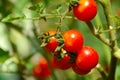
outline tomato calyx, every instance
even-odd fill
[[[77,6],[79,3],[79,1],[77,0],[73,0],[69,2],[69,11],[71,11],[73,7]]]
[[[76,53],[68,53],[68,54],[71,58],[69,62],[70,64],[74,64],[76,59],[77,55]]]
[[[67,62],[70,64],[76,63],[75,62],[77,55],[76,53],[67,52],[65,49],[61,48],[61,50],[59,52],[55,53],[54,52],[54,57],[55,57],[59,60],[63,59],[67,54],[70,58],[71,59]]]
[[[40,46],[43,47],[47,47],[50,52],[57,52],[61,50],[61,49],[64,45],[64,41],[61,34],[57,32],[54,30],[50,30],[50,31],[43,33],[39,38],[41,43]]]
[[[39,37],[40,41],[41,41],[41,45],[39,46],[43,47],[46,46],[49,41],[50,43],[50,37],[53,37],[55,35],[50,36],[49,32],[45,32],[47,33],[43,33],[42,36]]]
[[[71,57],[66,53],[63,58],[59,59],[55,56],[53,57],[51,61],[53,69],[54,68],[64,70],[68,69],[73,65],[69,62],[71,61]]]

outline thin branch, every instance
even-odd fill
[[[115,37],[116,33],[116,30],[113,30],[109,32],[109,35],[110,39],[109,37],[111,45],[110,48],[111,46],[111,57],[110,66],[110,70],[109,74],[107,78],[107,80],[115,80],[115,73],[116,69],[117,59],[114,55],[115,52],[118,45],[117,46],[116,35]],[[110,0],[99,0],[101,3],[104,9],[105,16],[108,24],[108,29],[113,29],[115,26],[115,22],[114,21],[110,16],[112,13],[111,3]]]
[[[99,63],[96,67],[96,68],[99,72],[101,75],[103,79],[104,80],[105,80],[107,79],[107,75],[103,68]]]
[[[69,11],[69,5],[67,5],[67,7],[65,8],[67,8],[65,12],[60,16],[60,20],[57,28],[57,32],[60,32],[62,25],[64,19],[67,18],[66,16]],[[69,16],[69,18],[70,18],[70,17]],[[71,16],[71,18],[72,18],[72,17]]]
[[[110,31],[120,29],[120,26],[114,28],[101,31],[99,31],[95,34],[100,34],[110,32]]]
[[[94,36],[95,36],[105,44],[109,46],[110,46],[110,43],[108,41],[98,34],[96,34],[94,28],[93,24],[89,21],[90,22],[86,22],[86,23]]]

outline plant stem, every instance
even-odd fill
[[[117,43],[116,38],[115,34],[116,36],[116,30],[111,30],[109,33],[111,45],[110,44],[111,50],[111,57],[110,66],[110,70],[107,80],[115,80],[115,73],[116,69],[117,59],[114,55],[115,52],[117,48]],[[109,29],[113,29],[114,26],[115,28],[115,24],[114,20],[109,16],[112,15],[111,9],[111,5],[110,0],[99,0],[101,3],[103,7],[107,22],[108,26]]]
[[[116,57],[112,55],[111,57],[110,70],[107,80],[115,80],[115,73],[116,69],[117,59]]]
[[[100,34],[110,32],[110,31],[120,29],[120,26],[110,29],[105,30],[97,32],[97,34]]]
[[[93,24],[89,21],[90,22],[86,22],[86,23],[94,36],[95,34],[95,32]]]
[[[105,39],[99,35],[95,33],[95,30],[93,24],[89,21],[90,22],[86,22],[86,23],[94,36],[95,36],[105,44],[109,46],[110,46],[110,43]]]
[[[101,75],[103,79],[104,80],[108,79],[107,78],[107,76],[103,68],[99,63],[96,67],[96,68],[99,72]]]

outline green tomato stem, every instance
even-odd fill
[[[104,80],[105,80],[107,79],[107,75],[103,68],[99,63],[96,67],[96,68],[99,72],[101,75],[103,79]]]
[[[117,59],[114,55],[115,52],[118,47],[117,48],[116,34],[116,30],[112,30],[109,32],[109,36],[111,45],[110,44],[111,50],[111,57],[110,66],[110,70],[109,74],[107,78],[107,80],[115,80],[115,73],[116,69]],[[111,7],[111,3],[110,0],[99,0],[103,7],[104,8],[104,12],[106,17],[108,28],[108,29],[112,29],[115,27],[115,23],[114,20],[109,16],[112,15]]]
[[[95,30],[93,24],[89,21],[90,22],[86,22],[86,23],[94,36],[95,36],[105,44],[109,46],[110,46],[110,43],[106,40],[108,39],[105,39],[101,36],[100,35],[95,33]]]

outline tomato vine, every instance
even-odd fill
[[[30,5],[29,7],[29,11],[30,9],[33,15],[29,17],[26,15],[22,14],[18,15],[10,12],[15,12],[14,10],[10,9],[12,11],[7,11],[7,7],[3,8],[1,4],[0,8],[5,10],[5,12],[2,11],[0,15],[0,22],[6,26],[11,26],[9,27],[4,27],[4,30],[6,30],[7,36],[8,41],[11,46],[11,49],[7,52],[11,54],[6,54],[6,52],[1,51],[10,58],[11,62],[10,63],[20,64],[19,65],[15,65],[18,69],[24,66],[24,68],[27,67],[25,63],[29,62],[29,61],[34,54],[29,54],[27,58],[23,59],[18,53],[21,53],[19,47],[19,46],[23,46],[21,44],[17,44],[17,43],[20,39],[24,39],[25,43],[32,45],[32,50],[29,45],[28,45],[30,53],[39,53],[47,59],[48,63],[42,65],[43,68],[46,68],[49,74],[45,73],[44,69],[43,71],[46,78],[46,75],[52,76],[53,80],[57,80],[56,74],[53,69],[57,70],[56,69],[66,70],[70,68],[76,73],[79,75],[85,75],[89,73],[94,69],[97,69],[101,75],[103,80],[115,80],[116,75],[117,63],[120,58],[119,53],[120,51],[118,37],[116,36],[120,36],[117,33],[120,28],[120,18],[112,13],[112,1],[108,0],[63,0],[58,3],[54,5],[52,5],[51,1],[47,0],[47,2],[43,0],[40,0],[39,3],[35,3]],[[87,28],[94,37],[103,44],[109,49],[110,57],[109,68],[109,72],[105,71],[103,66],[100,63],[101,56],[99,52],[95,47],[89,46],[86,43],[86,39],[90,39],[89,38],[83,38],[87,36],[83,34],[82,33],[81,28],[76,28],[79,22],[80,23],[86,24]],[[55,29],[51,29],[53,30],[53,32],[47,28],[43,34],[41,34],[42,30],[41,32],[37,32],[38,28],[35,27],[36,23],[35,24],[31,31],[34,31],[28,35],[26,31],[25,33],[25,28],[21,28],[17,23],[24,20],[30,20],[34,21],[31,23],[37,22],[42,23],[39,21],[44,21],[44,22],[40,27],[45,25],[46,24],[50,26],[48,22],[52,23],[52,27],[54,25]],[[101,17],[99,14],[100,9],[103,9],[102,14],[104,15],[105,27],[104,29],[104,26],[99,26],[94,24],[95,22],[96,15]],[[42,77],[38,74],[45,76],[41,73],[36,70],[41,68],[36,65],[36,69],[33,68],[36,73],[37,77]],[[71,29],[67,23],[68,22],[74,24],[71,26],[74,26],[75,22],[79,21],[78,22],[76,26]],[[4,71],[3,66],[7,65],[3,63],[1,64],[0,65],[0,71]],[[19,70],[16,69],[16,72],[24,73],[21,69]],[[68,25],[67,30],[62,28],[67,25]],[[20,36],[18,39],[14,37],[18,36]],[[3,60],[5,62],[9,61],[5,58],[5,61]],[[13,8],[12,4],[10,8]],[[7,15],[4,15],[8,13],[11,13]],[[0,1],[2,3],[5,1]],[[7,67],[8,71],[9,73],[9,70]],[[68,21],[73,20],[70,22]],[[99,24],[102,24],[102,20],[101,23]],[[101,48],[103,47],[98,46]],[[2,53],[1,56],[3,57]],[[100,6],[101,8],[98,7]],[[51,53],[49,54],[46,53]]]

